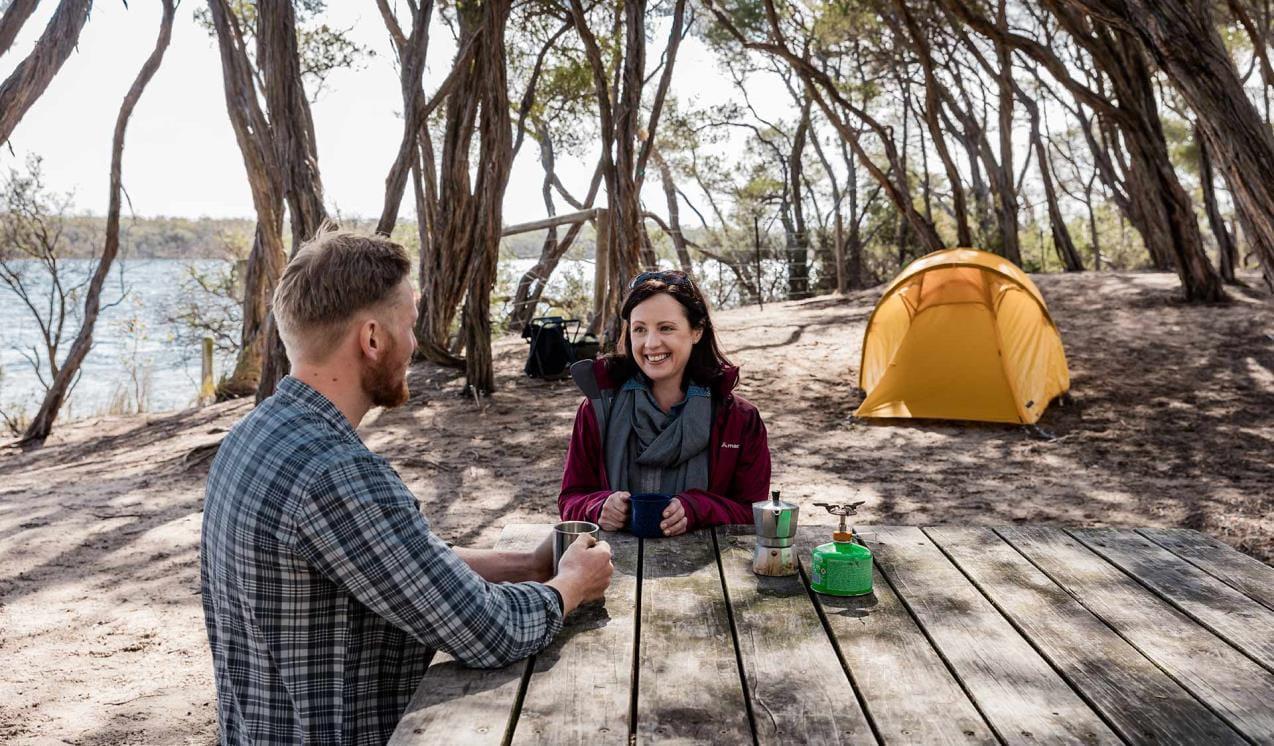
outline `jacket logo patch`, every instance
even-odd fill
[[[738,449],[741,447],[739,443],[723,443],[721,444],[721,448],[725,448]]]

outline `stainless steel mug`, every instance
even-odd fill
[[[600,527],[595,523],[584,521],[564,521],[556,524],[553,530],[554,537],[553,574],[556,575],[561,558],[571,544],[582,534],[590,534],[595,541],[599,540]]]

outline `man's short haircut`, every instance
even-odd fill
[[[346,325],[357,313],[386,301],[410,271],[410,258],[402,246],[383,237],[340,230],[325,224],[312,239],[304,244],[285,268],[273,296],[273,310],[276,326],[293,363],[299,358],[320,362],[332,352],[339,342]]]

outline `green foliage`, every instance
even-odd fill
[[[314,90],[309,91],[310,100],[316,99],[330,73],[338,69],[359,69],[376,53],[372,48],[357,44],[349,38],[349,29],[337,29],[320,20],[327,6],[326,0],[298,0],[294,5],[299,62],[302,75]],[[258,15],[256,0],[229,0],[228,4],[244,37],[245,49],[255,70],[257,66],[255,60],[255,38]],[[216,33],[210,12],[205,6],[194,11],[195,22],[211,35]]]

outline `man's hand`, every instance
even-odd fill
[[[673,498],[663,512],[663,518],[660,527],[665,536],[675,536],[685,533],[688,527],[688,518],[685,513],[684,508],[678,498]]]
[[[559,563],[558,574],[546,584],[557,589],[563,598],[564,612],[568,613],[582,603],[603,598],[606,588],[610,585],[613,568],[611,550],[607,542],[596,542],[591,535],[584,534],[579,536],[566,550]]]
[[[601,529],[611,532],[621,530],[627,521],[630,493],[623,491],[611,492],[604,502],[599,522]]]

